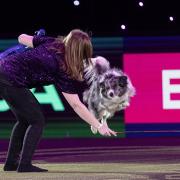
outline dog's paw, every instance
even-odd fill
[[[126,107],[125,108],[129,106],[130,106],[129,101],[128,103],[127,101],[123,103],[122,106],[122,107]]]
[[[97,129],[92,126],[91,125],[91,130],[93,134],[97,134],[98,130],[97,132]]]
[[[120,104],[119,105],[119,110],[121,110],[125,109],[130,105],[128,101],[125,101]]]

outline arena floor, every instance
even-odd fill
[[[54,164],[38,164],[39,166],[50,169],[48,173],[28,173],[4,172],[0,171],[1,175],[1,180],[39,180],[77,180],[148,180],[155,180],[176,179],[180,179],[180,175],[178,172],[180,168],[180,164],[173,163],[175,164],[165,164],[159,163],[155,164],[147,163],[72,163],[62,163]],[[1,166],[0,167],[2,170]]]
[[[0,170],[0,180],[15,180],[13,179],[22,180],[59,180],[63,179],[72,180],[135,180],[159,180],[180,179],[180,141],[178,137],[174,138],[147,138],[113,139],[50,139],[42,140],[32,162],[43,168],[46,168],[50,171],[46,173],[27,173],[3,172],[2,168],[5,158],[8,141],[6,140],[1,140],[0,163],[1,161]]]

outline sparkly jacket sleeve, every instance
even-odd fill
[[[81,93],[81,88],[82,90],[81,85],[82,83],[76,80],[70,79],[66,73],[64,72],[60,72],[59,71],[58,76],[56,79],[55,85],[56,87],[59,91],[71,94],[77,94]]]
[[[54,41],[54,38],[46,36],[40,36],[34,35],[33,38],[33,46],[34,48],[45,43],[49,43]]]

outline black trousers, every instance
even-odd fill
[[[11,134],[8,151],[7,154],[6,164],[15,164],[19,163],[19,165],[26,165],[31,164],[32,157],[36,148],[37,145],[42,135],[44,124],[45,126],[45,119],[40,107],[39,103],[30,90],[26,88],[22,88],[14,87],[8,81],[5,76],[0,73],[0,96],[6,101],[14,115],[17,121],[14,126]]]

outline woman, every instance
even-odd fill
[[[83,71],[84,63],[88,64],[91,63],[92,49],[92,45],[89,36],[83,31],[75,29],[70,32],[65,38],[55,38],[47,37],[31,36],[24,34],[20,35],[18,38],[19,43],[32,48],[24,52],[14,54],[0,60],[0,94],[3,99],[5,99],[15,116],[17,121],[12,131],[6,161],[4,167],[4,171],[31,172],[43,172],[48,171],[32,165],[31,161],[33,154],[42,134],[43,128],[45,123],[45,119],[42,113],[39,103],[29,89],[35,87],[44,85],[53,84],[61,91],[65,98],[77,114],[90,125],[98,129],[98,132],[102,135],[110,136],[112,134],[116,136],[116,132],[109,129],[107,125],[103,125],[94,117],[80,100],[77,93],[77,86],[79,82],[83,81]]]

